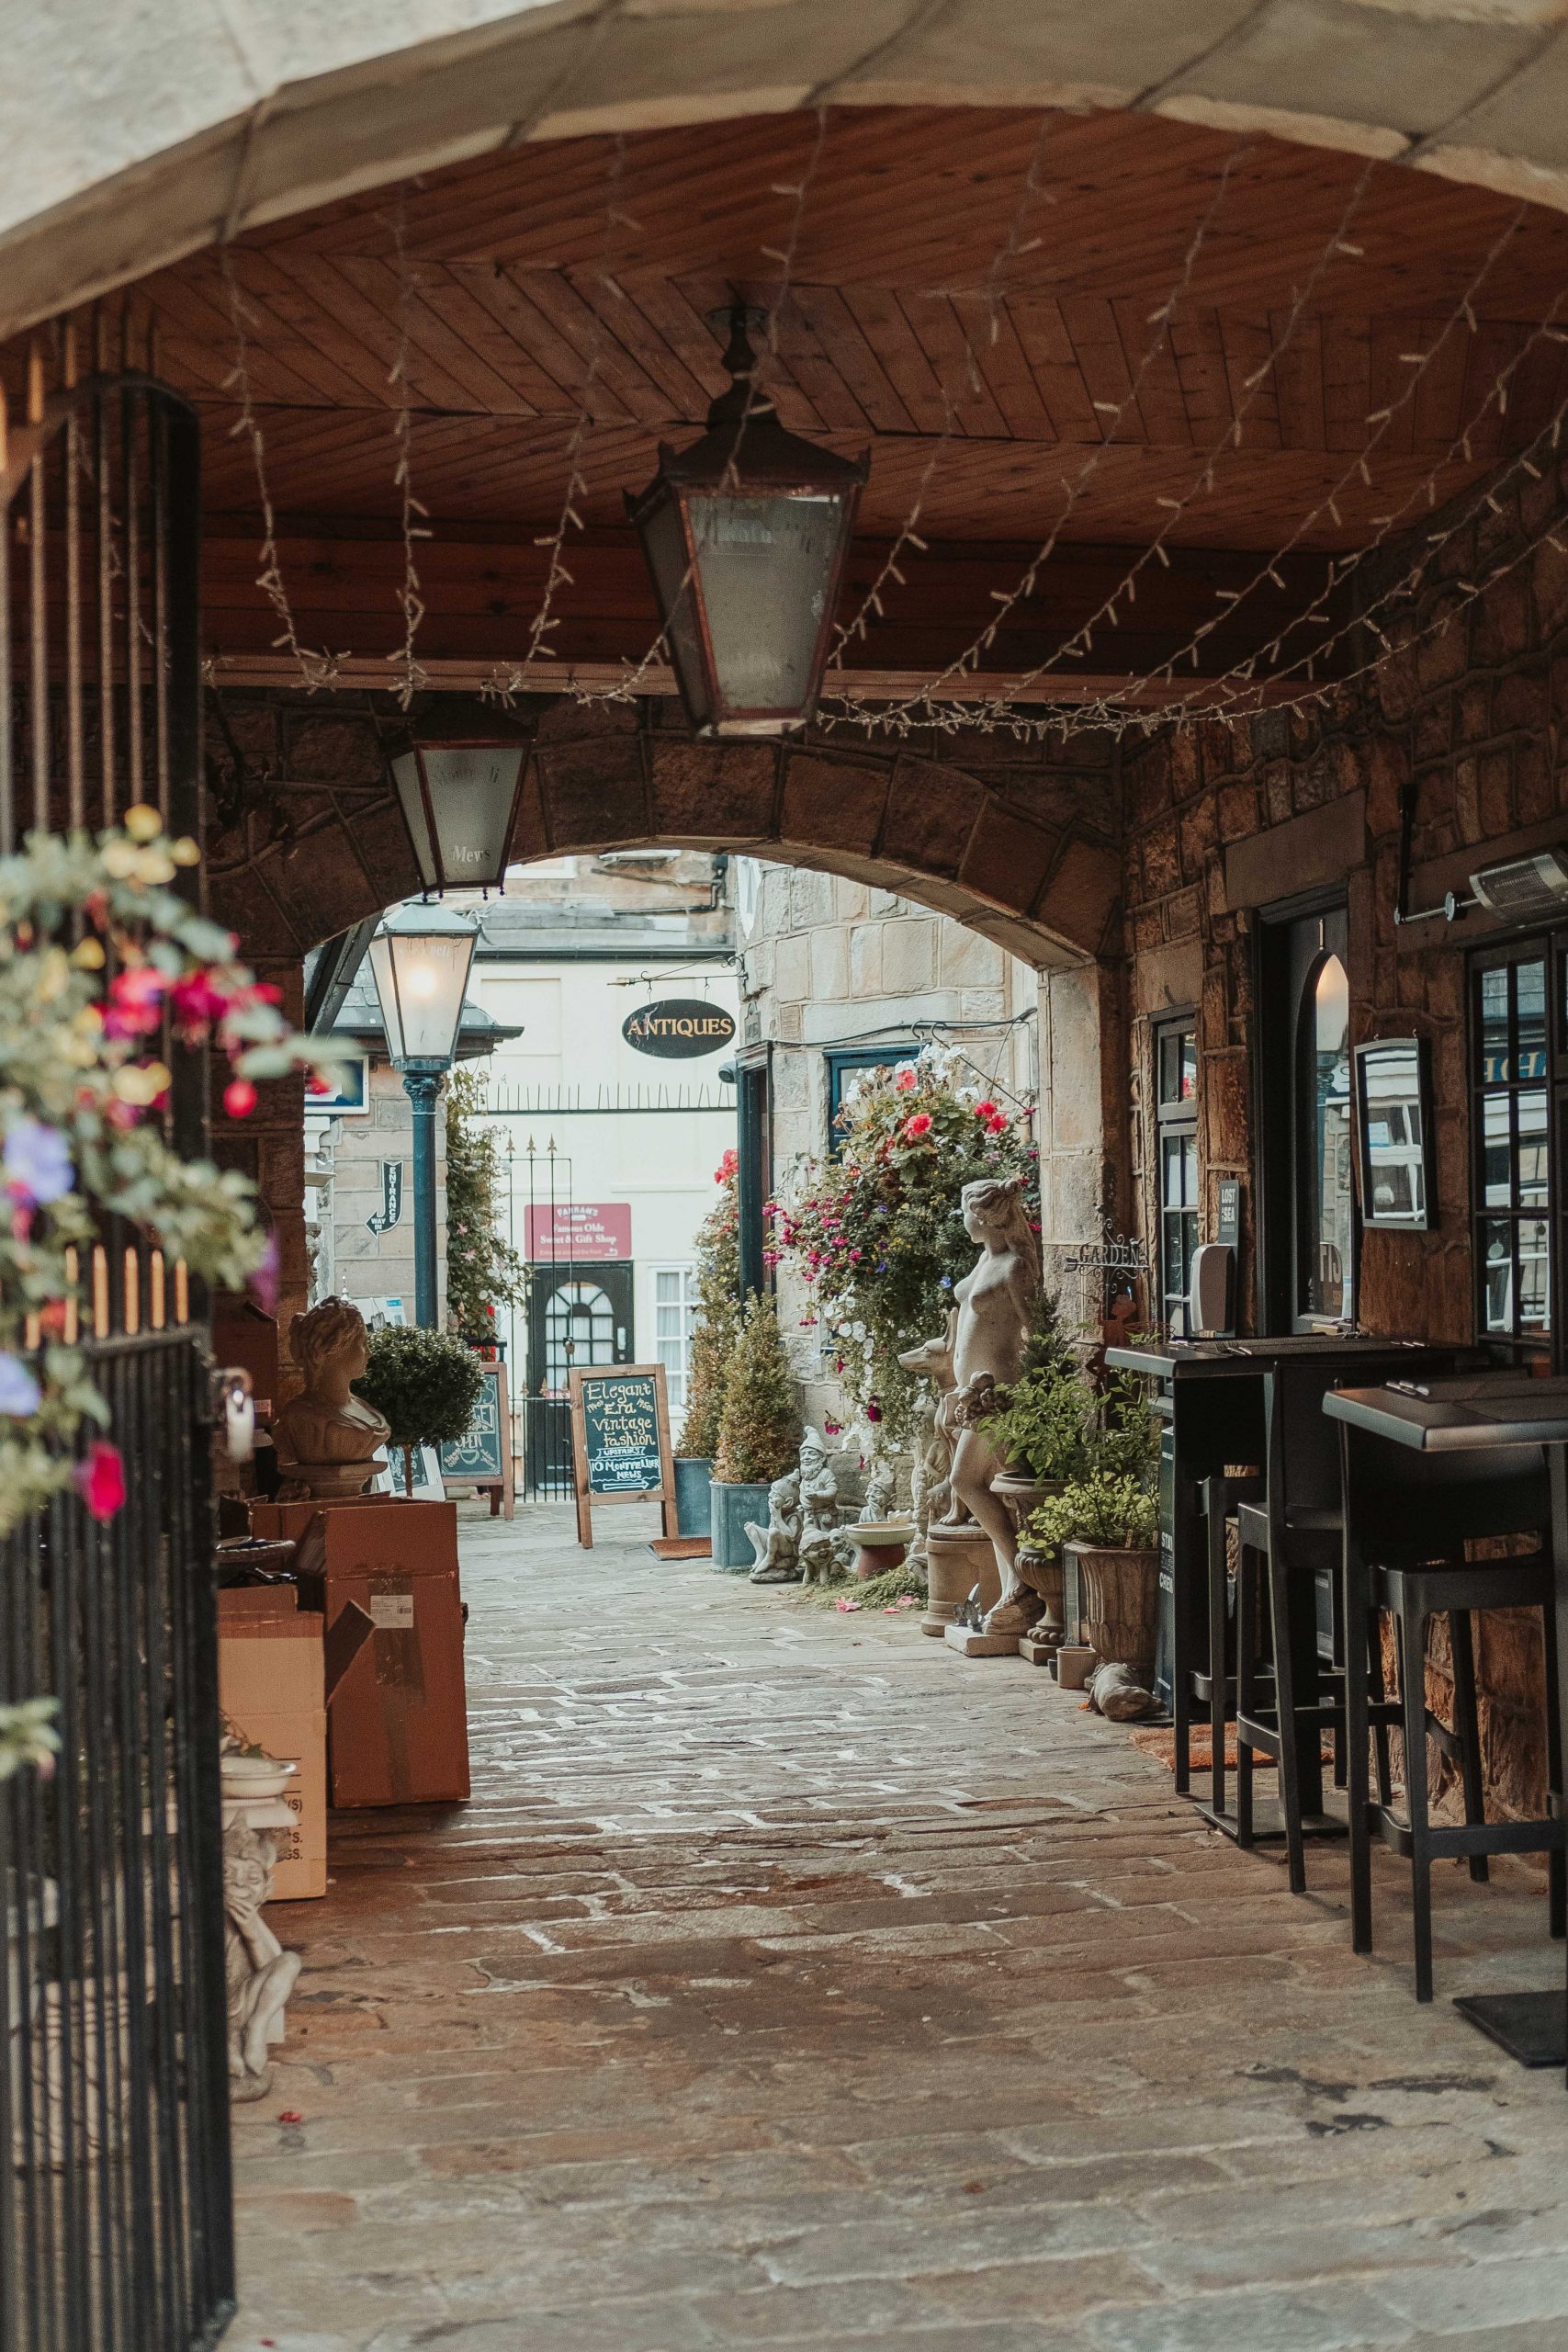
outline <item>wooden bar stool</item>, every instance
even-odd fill
[[[1563,1934],[1565,1874],[1562,1754],[1558,1730],[1553,1575],[1549,1547],[1496,1560],[1464,1561],[1463,1545],[1471,1540],[1534,1533],[1551,1527],[1546,1473],[1540,1447],[1514,1446],[1461,1455],[1417,1453],[1344,1422],[1338,1423],[1344,1521],[1342,1616],[1346,1640],[1345,1714],[1348,1752],[1353,1948],[1366,1953],[1372,1946],[1371,1850],[1374,1838],[1411,1861],[1416,1999],[1433,1998],[1430,1871],[1434,1859],[1464,1857],[1473,1879],[1484,1881],[1491,1854],[1544,1852],[1549,1855],[1549,1928],[1554,1937]],[[1532,1608],[1544,1612],[1549,1814],[1529,1822],[1484,1821],[1471,1612],[1501,1608]],[[1396,1814],[1384,1786],[1372,1800],[1369,1774],[1369,1730],[1381,1685],[1381,1611],[1393,1618],[1405,1752],[1404,1816]],[[1450,1615],[1457,1719],[1451,1730],[1432,1714],[1426,1697],[1426,1626],[1430,1616]],[[1458,1766],[1466,1815],[1462,1826],[1433,1825],[1430,1816],[1427,1758],[1428,1738]]]

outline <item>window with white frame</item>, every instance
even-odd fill
[[[664,1367],[670,1412],[672,1424],[684,1410],[692,1338],[697,1316],[697,1270],[693,1264],[654,1268],[655,1340],[657,1359]]]

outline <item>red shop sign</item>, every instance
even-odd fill
[[[630,1260],[632,1255],[630,1204],[558,1203],[529,1205],[526,1212],[526,1257],[535,1264]]]

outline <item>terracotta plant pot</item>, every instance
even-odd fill
[[[1125,1664],[1144,1686],[1153,1681],[1159,1612],[1158,1550],[1099,1547],[1072,1541],[1063,1548],[1076,1559],[1081,1583],[1088,1641],[1102,1664]]]

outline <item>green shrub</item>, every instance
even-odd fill
[[[1004,1390],[1005,1407],[981,1422],[982,1431],[1015,1471],[1039,1480],[1065,1479],[1079,1476],[1089,1467],[1094,1434],[1096,1399],[1084,1378],[1070,1342],[1061,1329],[1055,1300],[1047,1295],[1042,1296],[1019,1378]]]
[[[728,1369],[714,1476],[720,1483],[769,1484],[790,1469],[798,1453],[801,1432],[795,1382],[785,1353],[772,1298],[756,1293],[750,1298]]]
[[[1030,1516],[1025,1532],[1043,1549],[1055,1549],[1067,1541],[1116,1549],[1153,1549],[1158,1542],[1158,1508],[1156,1497],[1135,1477],[1093,1469],[1087,1475],[1070,1481],[1060,1495],[1043,1500]]]
[[[405,1450],[405,1488],[412,1493],[414,1447],[458,1441],[467,1433],[484,1377],[480,1362],[457,1336],[416,1327],[382,1329],[371,1336],[367,1370],[353,1386],[389,1420],[391,1444]]]
[[[738,1154],[727,1151],[716,1174],[721,1197],[697,1231],[697,1314],[692,1335],[685,1409],[675,1451],[680,1456],[711,1460],[717,1454],[728,1367],[739,1332]]]

